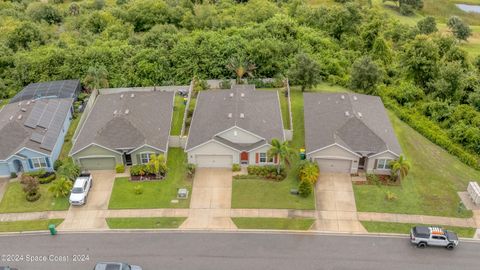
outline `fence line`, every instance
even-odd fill
[[[191,100],[193,92],[194,81],[192,78],[190,85],[188,89],[188,97],[185,110],[184,113],[182,127],[180,135],[181,137],[185,137],[184,136],[186,125],[186,121]]]

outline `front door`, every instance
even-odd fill
[[[360,169],[364,169],[365,165],[366,157],[362,157],[359,159],[359,163],[358,168]]]
[[[248,152],[243,152],[240,154],[240,158],[241,164],[248,164],[249,155]]]
[[[21,161],[19,160],[14,160],[13,162],[16,173],[24,172],[23,171],[23,165]]]
[[[125,153],[124,156],[125,160],[125,164],[128,166],[131,166],[132,164],[132,159],[130,154]]]

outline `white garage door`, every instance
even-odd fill
[[[218,168],[227,167],[231,167],[233,163],[232,158],[232,156],[228,155],[198,155],[196,156],[197,166],[200,167],[220,167]]]
[[[317,159],[317,162],[319,166],[320,172],[333,172],[346,173],[350,173],[351,169],[351,160],[331,159]]]

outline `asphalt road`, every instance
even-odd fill
[[[142,266],[146,270],[237,270],[268,270],[351,269],[371,270],[376,269],[436,269],[480,269],[480,243],[462,242],[458,248],[452,251],[448,251],[442,248],[428,248],[422,250],[410,245],[407,238],[347,236],[300,234],[220,233],[189,232],[185,233],[171,232],[155,232],[153,233],[112,233],[66,234],[54,236],[44,235],[30,235],[0,236],[0,260],[10,259],[17,262],[0,262],[0,264],[13,266],[22,269],[42,270],[47,269],[92,269],[96,261],[123,261]],[[68,259],[68,262],[55,262],[51,260]],[[33,260],[45,260],[48,262],[30,262]]]

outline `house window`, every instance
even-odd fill
[[[140,156],[140,160],[142,164],[146,164],[149,163],[151,156],[152,155],[154,154],[152,153],[142,153]]]
[[[44,157],[41,157],[37,158],[31,158],[31,162],[34,169],[48,168],[47,167],[47,163]]]
[[[266,163],[267,161],[267,154],[265,153],[259,153],[259,163]]]
[[[390,169],[390,161],[392,160],[388,159],[377,159],[377,169],[382,169],[387,170],[385,169]]]

